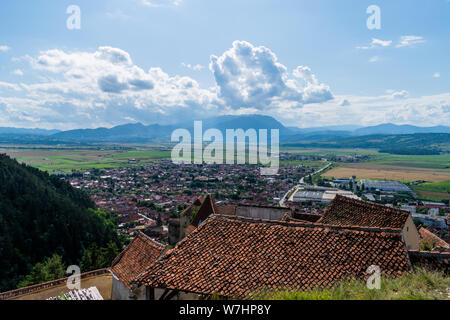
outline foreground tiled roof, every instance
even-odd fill
[[[347,228],[280,221],[256,220],[248,218],[219,216],[212,216],[176,245],[174,249],[160,257],[157,262],[136,279],[136,283],[159,288],[166,288],[208,295],[215,293],[221,296],[232,297],[247,297],[264,288],[305,288],[319,286],[328,286],[345,277],[352,276],[359,278],[367,278],[366,271],[370,265],[378,265],[384,275],[397,276],[410,269],[410,265],[400,231],[396,230],[361,228]]]
[[[380,228],[389,228],[402,229],[409,215],[409,212],[402,210],[389,207],[383,205],[365,201],[348,198],[343,196],[337,195],[335,198],[327,208],[322,218],[318,222],[326,224],[345,226],[353,225]]]
[[[140,232],[135,239],[129,244],[125,250],[116,257],[112,264],[110,271],[126,286],[130,289],[131,287],[130,282],[158,259],[164,249],[164,246],[153,240]]]

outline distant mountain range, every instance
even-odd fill
[[[5,135],[5,134],[18,135],[36,135],[49,136],[57,133],[61,131],[56,130],[36,129],[15,128],[7,127],[0,127],[0,134]]]
[[[241,128],[245,130],[250,128],[259,129],[280,129],[280,137],[282,141],[315,140],[328,140],[337,138],[357,136],[374,135],[378,134],[385,135],[390,135],[424,133],[450,133],[450,126],[421,127],[409,125],[384,124],[368,127],[361,127],[354,125],[332,126],[323,127],[305,128],[287,127],[272,117],[259,115],[249,115],[231,116],[227,115],[210,118],[203,120],[203,130],[215,128],[225,133],[226,129],[234,129]],[[120,125],[112,128],[80,129],[60,132],[52,134],[52,138],[94,142],[111,141],[118,142],[152,140],[169,140],[172,132],[178,128],[184,128],[193,133],[193,122],[182,122],[174,125],[166,125],[152,124],[147,126],[140,123]]]
[[[397,134],[405,134],[428,133],[450,133],[450,126],[419,127],[410,125],[381,124],[380,125],[361,128],[356,129],[353,133],[353,135],[359,136],[379,134],[390,134],[388,135]]]
[[[343,125],[308,128],[287,127],[272,117],[260,115],[241,115],[235,116],[228,115],[203,119],[203,132],[211,128],[219,129],[225,136],[226,129],[236,129],[240,128],[246,130],[252,128],[257,129],[280,129],[280,142],[285,144],[320,145],[324,147],[334,147],[355,145],[359,146],[368,145],[373,147],[380,148],[379,144],[364,141],[379,135],[384,136],[425,134],[425,142],[430,139],[435,142],[444,143],[450,133],[450,126],[423,127],[408,125],[383,124],[367,127],[362,127],[355,125]],[[169,142],[172,133],[175,129],[182,128],[186,129],[193,133],[193,121],[183,122],[172,125],[162,125],[156,124],[146,125],[138,123],[120,125],[112,128],[80,129],[65,131],[36,129],[0,128],[0,143],[14,143],[35,144],[39,143],[56,144],[77,144],[111,142],[124,143]],[[445,134],[434,137],[426,134]],[[408,143],[408,149],[414,144]],[[355,138],[368,136],[359,140]],[[388,139],[381,139],[387,143]],[[439,150],[434,146],[433,150]]]

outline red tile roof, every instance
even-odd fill
[[[138,233],[135,239],[126,247],[124,251],[117,256],[113,262],[110,271],[122,282],[130,289],[131,287],[130,282],[158,259],[164,249],[163,245],[151,239],[142,233]]]
[[[433,249],[437,248],[441,249],[445,251],[449,251],[450,249],[450,245],[445,241],[424,227],[420,227],[418,231],[420,235],[421,241],[426,241],[430,245],[431,245]]]
[[[382,228],[389,228],[402,229],[410,213],[406,211],[370,202],[359,200],[337,195],[327,208],[322,218],[317,222],[327,224],[343,226],[352,225]]]
[[[212,216],[178,243],[172,251],[165,254],[141,275],[136,279],[136,283],[158,288],[165,288],[208,295],[216,293],[221,296],[241,298],[249,296],[262,288],[305,288],[319,286],[328,286],[345,277],[354,276],[358,278],[367,278],[366,271],[370,265],[378,265],[384,275],[397,276],[411,269],[400,231],[395,230],[364,228],[347,228],[281,221],[257,220],[249,218],[222,216]]]

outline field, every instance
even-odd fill
[[[426,198],[430,200],[450,199],[450,181],[443,181],[445,182],[433,183],[424,183],[419,185],[413,186],[414,191],[415,191]]]
[[[442,182],[450,180],[450,170],[425,168],[421,167],[387,165],[367,163],[353,163],[349,164],[344,164],[323,174],[324,177],[331,178],[347,178],[355,175],[359,179],[377,179],[396,180],[406,182],[410,182],[423,180],[430,182]]]
[[[137,163],[148,163],[158,159],[166,159],[170,158],[170,152],[148,147],[150,148],[113,148],[109,149],[105,148],[87,148],[83,149],[61,148],[12,149],[0,149],[0,153],[5,153],[19,161],[51,173],[67,173],[73,170],[101,169],[128,166]]]
[[[302,155],[321,156],[325,157],[332,155],[356,155],[365,157],[363,161],[356,163],[335,163],[334,168],[323,173],[322,176],[328,178],[348,178],[355,175],[359,179],[376,179],[397,180],[403,182],[426,181],[428,182],[411,186],[417,192],[420,198],[425,200],[440,201],[446,199],[450,199],[450,154],[434,155],[394,155],[385,153],[381,153],[376,150],[366,149],[340,149],[300,148],[283,148],[282,152],[297,153]]]

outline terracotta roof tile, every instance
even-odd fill
[[[179,243],[172,251],[168,252],[136,279],[136,283],[153,287],[173,289],[201,294],[216,294],[229,297],[248,297],[258,290],[265,288],[304,288],[330,285],[341,279],[350,276],[366,278],[366,270],[371,265],[379,265],[384,275],[397,276],[410,269],[409,262],[401,234],[398,230],[361,228],[347,228],[282,221],[257,220],[248,218],[224,216],[212,216]]]
[[[117,256],[113,262],[110,271],[122,282],[130,289],[131,287],[130,282],[137,276],[147,269],[151,264],[155,262],[164,250],[164,246],[139,232],[135,239],[126,247],[124,251]]]
[[[327,208],[322,218],[318,222],[326,224],[330,224],[343,226],[352,225],[383,228],[389,228],[402,229],[410,213],[406,211],[370,202],[359,200],[337,195],[330,205]]]
[[[439,248],[445,250],[445,251],[449,251],[450,247],[450,245],[445,241],[424,227],[422,227],[424,226],[420,227],[418,231],[419,231],[420,237],[422,241],[426,241],[434,248],[432,249]]]

